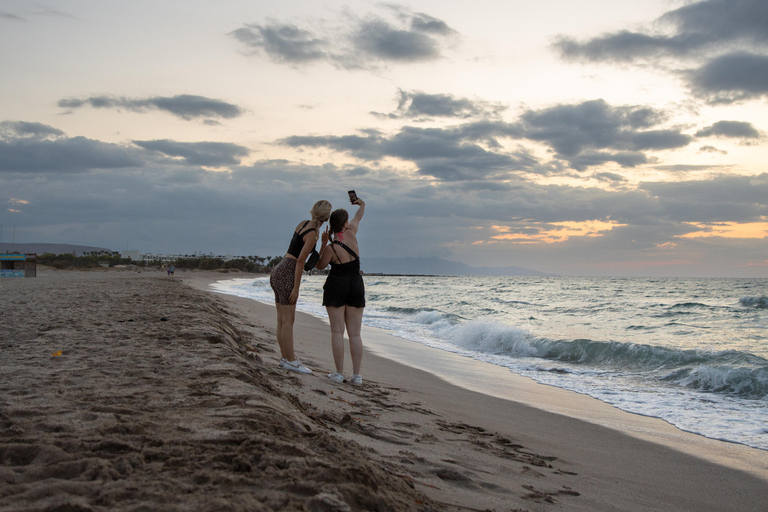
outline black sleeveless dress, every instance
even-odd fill
[[[331,269],[323,287],[324,292],[322,305],[329,307],[340,307],[347,306],[359,308],[365,308],[365,295],[364,282],[360,272],[360,261],[358,255],[351,249],[340,241],[334,241],[333,243],[340,246],[355,258],[348,263],[331,263]]]

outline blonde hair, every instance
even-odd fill
[[[320,200],[315,203],[310,211],[311,216],[311,220],[319,226],[329,219],[332,209],[331,203],[325,200]]]

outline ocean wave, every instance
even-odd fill
[[[761,399],[768,397],[768,366],[753,368],[742,367],[701,365],[696,367],[680,369],[664,377],[663,380],[673,382],[684,387],[706,392],[734,395],[744,398]]]
[[[757,368],[768,368],[768,360],[749,353],[732,350],[718,352],[698,349],[683,350],[650,345],[612,341],[597,341],[588,339],[556,340],[536,336],[528,331],[511,326],[491,322],[471,321],[453,326],[440,335],[450,343],[469,350],[512,357],[535,357],[549,360],[596,367],[606,367],[620,371],[634,371],[655,372],[666,370],[688,369],[699,366]]]
[[[768,297],[764,296],[757,297],[753,297],[747,296],[739,299],[739,304],[743,306],[748,307],[760,309],[768,309]]]
[[[680,303],[672,305],[667,309],[686,309],[705,308],[709,308],[710,306],[706,304],[695,302],[683,302],[685,303]]]

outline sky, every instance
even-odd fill
[[[65,243],[153,253],[279,256],[285,253],[292,231],[319,198],[352,212],[346,191],[353,188],[367,204],[359,235],[361,256],[439,258],[477,266],[519,266],[564,276],[768,277],[768,3],[764,0],[656,0],[418,1],[398,3],[285,0],[279,2],[178,0],[116,2],[99,0],[0,0],[0,221],[3,242],[27,243]]]

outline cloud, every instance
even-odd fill
[[[665,119],[663,113],[649,107],[633,106],[613,106],[602,100],[593,100],[575,104],[568,104],[524,112],[520,117],[521,128],[526,138],[545,143],[553,148],[559,157],[567,161],[577,170],[583,170],[587,167],[613,161],[625,167],[632,167],[649,161],[642,151],[656,151],[680,148],[689,144],[694,139],[676,129],[666,129],[646,130],[661,124]]]
[[[399,62],[417,62],[437,59],[440,55],[438,41],[433,37],[425,33],[411,29],[400,29],[380,19],[363,22],[352,37],[353,46],[361,54],[362,60],[372,58],[384,61]]]
[[[660,17],[655,24],[661,27],[670,27],[670,30],[653,32],[633,32],[625,30],[607,34],[584,41],[578,41],[562,35],[553,46],[562,57],[571,60],[632,62],[638,59],[669,57],[682,58],[697,57],[701,51],[728,48],[734,49],[745,45],[763,47],[768,46],[768,11],[763,0],[706,0],[687,5],[667,13]]]
[[[688,73],[689,83],[695,94],[714,104],[728,104],[761,97],[768,96],[768,56],[741,52],[722,55],[713,59],[697,69]]]
[[[755,176],[733,176],[725,175],[709,180],[699,180],[695,181],[640,183],[640,189],[646,191],[657,199],[666,217],[679,222],[757,222],[768,215],[768,172]]]
[[[371,162],[388,156],[415,163],[420,174],[448,181],[460,181],[505,176],[518,171],[540,173],[544,171],[536,158],[521,148],[509,154],[486,149],[481,143],[497,148],[496,138],[520,134],[516,127],[502,122],[481,121],[447,129],[439,128],[421,128],[406,126],[393,136],[386,136],[376,131],[368,131],[361,135],[337,136],[294,136],[281,139],[278,143],[291,147],[326,147]]]
[[[65,135],[63,131],[41,123],[18,121],[4,121],[0,123],[0,139],[23,138],[42,139],[63,137]]]
[[[249,149],[235,144],[214,142],[178,142],[170,140],[132,141],[135,147],[108,143],[82,137],[68,137],[61,130],[39,123],[5,121],[0,124],[0,172],[82,172],[92,170],[136,168],[165,163],[177,166],[179,162],[191,166],[216,167],[240,164],[241,158],[249,155]],[[169,158],[157,158],[157,153]]]
[[[52,140],[33,137],[0,138],[0,172],[80,172],[95,169],[117,169],[141,166],[146,162],[139,153],[128,148],[81,137],[60,137]]]
[[[612,162],[624,167],[633,167],[654,161],[647,153],[682,148],[693,142],[693,137],[676,129],[662,128],[665,117],[661,111],[641,106],[613,106],[601,99],[574,104],[564,104],[538,110],[527,110],[515,122],[509,123],[500,120],[482,119],[447,128],[421,128],[406,126],[390,137],[372,129],[360,135],[330,136],[293,136],[282,139],[277,143],[292,147],[325,147],[368,161],[391,157],[414,163],[421,174],[452,181],[495,177],[507,179],[514,173],[552,174],[561,170],[564,163],[578,171]],[[522,148],[510,151],[501,143],[503,139],[517,141],[531,140],[553,148],[555,161],[543,163],[529,150]],[[435,109],[443,108],[444,113],[468,104],[451,98],[437,96]]]
[[[402,118],[428,118],[443,117],[464,119],[474,117],[496,117],[507,108],[501,105],[494,105],[481,100],[472,100],[465,98],[458,98],[448,94],[432,94],[416,91],[411,92],[400,90],[398,96],[398,106],[395,112],[388,114],[371,113],[377,116],[395,119]]]
[[[123,108],[136,112],[144,112],[148,110],[158,110],[170,113],[185,120],[191,120],[201,118],[208,120],[237,118],[243,114],[244,110],[237,106],[223,101],[194,95],[177,95],[172,97],[154,97],[142,99],[135,99],[122,97],[104,96],[94,96],[82,99],[74,98],[63,99],[58,102],[58,107],[74,109],[89,106],[95,108]]]
[[[364,19],[349,18],[343,22],[337,22],[337,26],[325,29],[321,27],[304,28],[292,23],[269,20],[264,23],[246,24],[229,34],[255,54],[262,54],[274,62],[297,66],[321,62],[327,62],[344,69],[374,69],[380,64],[424,62],[441,58],[443,43],[456,33],[444,21],[422,13],[413,13],[395,5],[389,8],[396,14],[395,20],[390,21],[378,16],[370,16]]]
[[[326,50],[328,42],[315,36],[310,32],[290,24],[280,24],[275,21],[265,25],[249,24],[230,33],[234,38],[255,51],[263,51],[272,60],[276,62],[298,64],[327,59],[331,56]]]
[[[134,141],[133,144],[150,151],[158,152],[173,158],[179,158],[187,164],[209,167],[220,167],[228,165],[240,164],[241,158],[249,155],[249,150],[245,147],[230,143],[208,142],[179,142],[168,140]]]
[[[721,137],[734,138],[755,139],[761,136],[760,132],[749,122],[731,121],[719,121],[711,125],[700,130],[694,134],[698,137]]]

